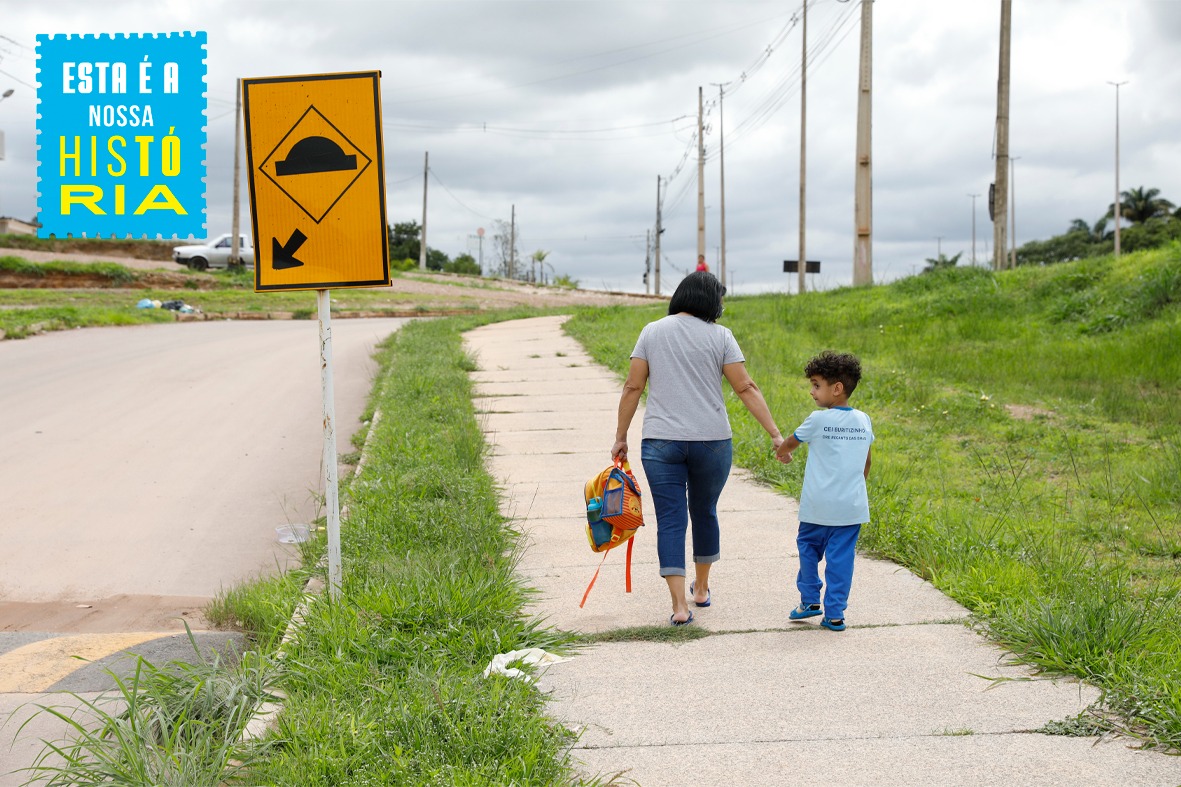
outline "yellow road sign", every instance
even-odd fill
[[[243,79],[243,100],[255,257],[255,291],[323,289],[390,285],[380,98],[380,71]]]

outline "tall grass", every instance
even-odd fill
[[[460,329],[476,323],[444,320],[409,324],[382,346],[375,407],[385,414],[369,435],[365,467],[349,492],[348,517],[342,525],[344,585],[338,601],[323,596],[312,603],[296,638],[285,650],[283,688],[287,696],[274,738],[278,743],[251,772],[257,783],[286,785],[551,784],[574,780],[565,755],[569,733],[545,717],[543,697],[528,683],[481,674],[495,654],[525,647],[560,648],[570,640],[524,617],[522,610],[527,592],[512,572],[518,536],[499,513],[497,489],[484,468],[485,444],[475,418],[467,372],[473,365],[461,348]],[[280,619],[261,615],[262,638],[274,640]]]
[[[782,429],[794,429],[812,408],[801,370],[809,357],[825,348],[856,352],[866,375],[851,401],[871,415],[878,440],[870,486],[872,523],[863,530],[862,548],[905,564],[971,609],[991,635],[1030,663],[1087,678],[1102,688],[1110,719],[1156,743],[1181,751],[1181,600],[1181,351],[1181,246],[1163,250],[996,274],[979,269],[946,269],[879,287],[785,297],[776,295],[728,299],[724,323],[734,331]],[[652,310],[588,309],[566,325],[598,360],[622,372],[639,327],[663,312]],[[782,466],[769,457],[761,429],[730,396],[736,461],[788,494],[799,494],[804,463]]]
[[[268,688],[276,671],[273,661],[253,653],[231,665],[223,664],[219,655],[204,657],[190,634],[194,652],[194,663],[171,662],[160,667],[138,656],[134,671],[126,679],[108,670],[117,687],[93,700],[70,692],[71,706],[39,706],[38,714],[47,714],[63,721],[70,734],[62,741],[49,741],[33,765],[24,770],[30,778],[24,784],[57,787],[106,784],[172,787],[215,787],[239,783],[270,743],[242,741],[241,733],[259,703],[272,697]]]

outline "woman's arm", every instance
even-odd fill
[[[749,375],[743,361],[724,365],[722,369],[724,375],[743,404],[772,438],[774,448],[778,449],[784,440],[769,410],[761,391]]]
[[[628,375],[625,381],[618,408],[618,413],[616,441],[611,450],[611,455],[613,459],[617,457],[623,461],[627,461],[627,434],[636,411],[648,378],[649,368],[647,361],[643,359],[633,357],[630,363]]]

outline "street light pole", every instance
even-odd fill
[[[974,267],[977,263],[976,244],[976,200],[981,194],[967,194],[972,200],[972,264]]]
[[[1107,82],[1116,88],[1115,117],[1115,186],[1114,219],[1115,223],[1114,236],[1114,255],[1117,259],[1120,255],[1120,229],[1122,209],[1119,181],[1120,167],[1120,135],[1119,90],[1120,86],[1127,84],[1127,80],[1120,82]]]

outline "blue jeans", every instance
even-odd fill
[[[720,558],[720,536],[716,505],[729,474],[732,458],[732,443],[730,439],[713,441],[682,441],[655,439],[642,439],[641,459],[655,509],[657,523],[657,547],[661,576],[685,576],[685,539],[688,522],[692,522],[693,563],[714,563]]]
[[[797,586],[803,604],[820,604],[822,584],[818,572],[819,560],[824,559],[826,563],[823,606],[825,618],[844,619],[853,576],[855,549],[861,525],[827,526],[801,522],[797,539],[800,564],[797,580]]]

